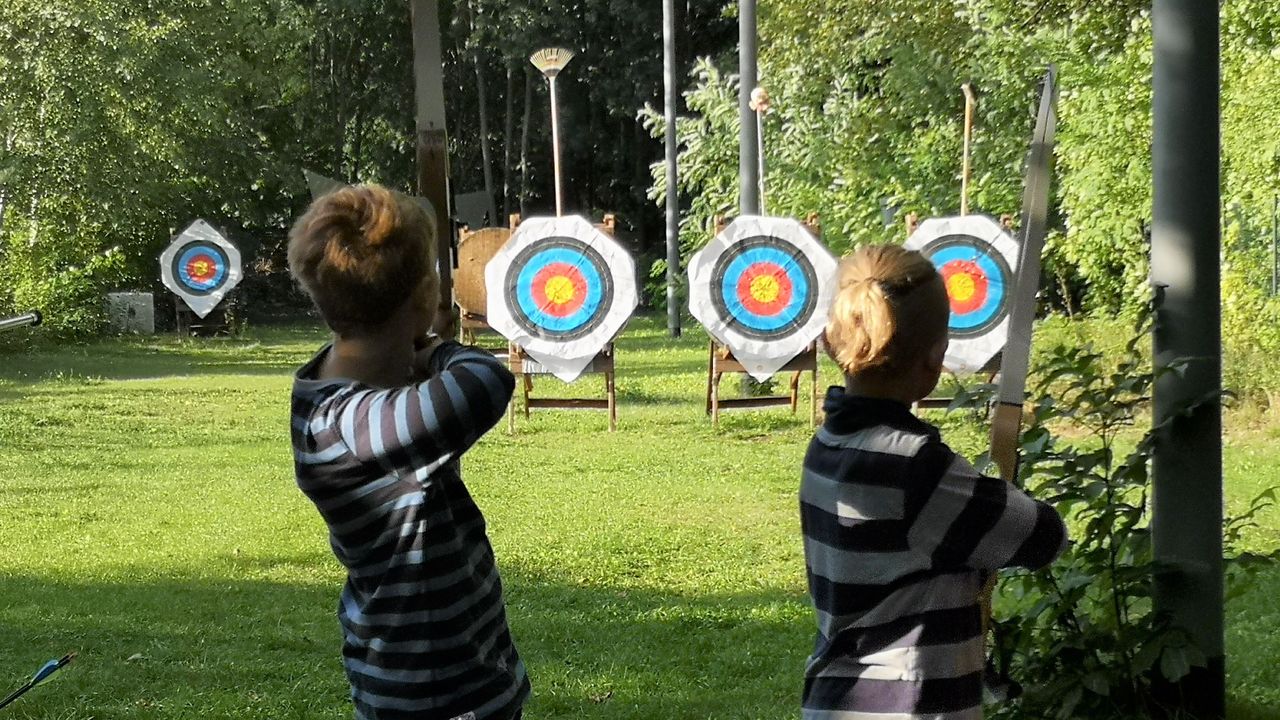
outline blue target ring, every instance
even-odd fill
[[[228,279],[230,263],[226,254],[219,246],[203,241],[194,241],[183,246],[174,256],[172,267],[173,275],[186,291],[194,295],[208,295],[222,287]]]
[[[943,277],[947,285],[951,309],[949,324],[950,335],[957,338],[984,334],[1002,321],[1008,315],[1008,288],[1012,278],[1012,271],[1002,255],[988,242],[976,237],[964,235],[953,235],[941,238],[924,249],[924,253]],[[956,287],[963,287],[963,292],[972,294],[957,298]],[[960,276],[953,281],[955,274]]]
[[[726,318],[730,327],[745,336],[763,340],[778,339],[795,331],[807,323],[816,308],[817,292],[816,274],[811,263],[799,248],[778,237],[757,236],[734,244],[721,255],[712,274],[712,301],[721,317]]]
[[[579,240],[567,237],[553,237],[529,246],[516,257],[507,271],[507,296],[515,321],[526,331],[536,337],[564,341],[579,338],[591,332],[603,321],[612,303],[613,292],[611,276],[603,258],[597,251]],[[553,284],[557,290],[548,291],[548,283]]]

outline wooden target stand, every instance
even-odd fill
[[[487,321],[487,292],[485,282],[485,266],[507,242],[520,223],[519,214],[510,216],[508,228],[487,228],[471,232],[465,228],[459,231],[458,266],[455,276],[455,302],[460,311],[459,333],[461,342],[475,344],[479,333],[494,332]],[[607,410],[610,433],[617,430],[617,403],[614,342],[610,341],[592,360],[583,374],[603,374],[605,383],[605,398],[533,398],[533,376],[551,374],[516,343],[507,342],[506,359],[511,372],[516,376],[519,398],[514,395],[508,409],[508,431],[515,433],[518,400],[526,419],[533,409]],[[596,228],[614,237],[616,229],[616,216],[607,213]]]
[[[798,414],[799,389],[803,373],[811,373],[811,403],[810,424],[815,427],[818,423],[818,343],[813,343],[783,366],[776,373],[791,373],[788,394],[731,398],[720,398],[720,382],[725,374],[746,375],[747,370],[728,348],[712,339],[709,344],[709,353],[705,411],[711,418],[714,426],[718,427],[721,410],[748,409],[789,406],[793,415]],[[802,224],[816,237],[821,239],[821,227],[817,213],[811,213]],[[715,227],[717,236],[728,226],[729,220],[723,216],[716,216]]]

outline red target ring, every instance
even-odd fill
[[[537,272],[534,277],[530,289],[533,300],[542,311],[554,317],[561,318],[570,316],[582,308],[588,295],[587,280],[578,268],[563,262],[551,262]]]
[[[989,278],[977,262],[966,260],[952,260],[942,265],[939,270],[947,290],[952,312],[958,315],[970,314],[982,307],[987,301],[989,293]]]
[[[744,308],[753,314],[765,317],[773,317],[784,311],[791,302],[793,295],[793,285],[785,269],[775,263],[767,262],[756,262],[749,267],[740,275],[737,285],[737,295]]]
[[[185,266],[187,276],[198,283],[202,284],[211,282],[218,273],[218,260],[208,253],[200,253],[189,258]]]

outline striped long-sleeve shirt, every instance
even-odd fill
[[[847,395],[842,388],[831,388],[825,402],[827,418],[811,442],[804,461],[800,500],[808,580],[819,626],[814,649],[806,668],[803,698],[804,720],[973,720],[981,717],[981,683],[984,661],[979,594],[988,573],[1005,566],[1034,568],[1047,565],[1066,547],[1065,525],[1054,509],[1001,480],[983,476],[944,444],[937,429],[917,418],[900,402]]]
[[[315,379],[327,348],[296,373],[292,396],[292,437],[298,486],[316,506],[329,527],[332,550],[349,574],[339,599],[338,616],[343,636],[342,656],[357,716],[360,720],[505,720],[516,715],[530,692],[527,677],[508,630],[500,579],[482,515],[456,471],[456,459],[500,419],[515,385],[512,374],[487,352],[447,341],[434,352],[429,380],[405,387],[379,390],[348,381]]]

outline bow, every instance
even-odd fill
[[[991,458],[999,468],[1002,479],[1013,483],[1017,480],[1018,448],[1029,363],[1032,329],[1036,308],[1036,296],[1039,285],[1042,252],[1046,233],[1051,178],[1050,173],[1056,126],[1056,69],[1051,66],[1046,73],[1026,174],[1020,230],[1020,255],[1010,311],[1009,334],[1001,356],[999,385],[991,429]]]
[[[1046,233],[1051,177],[1050,172],[1056,129],[1056,69],[1051,65],[1046,73],[1026,172],[1020,231],[1019,261],[1010,310],[1008,337],[1001,355],[999,385],[992,419],[990,457],[998,466],[1001,478],[1012,483],[1017,483],[1019,441],[1021,432],[1031,345],[1032,328],[1036,309],[1036,296],[1039,285],[1042,252]],[[1019,690],[1008,676],[1007,658],[1001,658],[998,681],[990,689],[1006,697],[1014,696]],[[997,576],[993,573],[988,579],[982,598],[984,625],[995,631],[991,621],[991,602]],[[1000,645],[997,639],[995,651],[1000,652]]]
[[[0,701],[0,708],[7,706],[27,692],[46,680],[58,670],[68,664],[76,657],[76,653],[69,653],[58,659],[50,660],[38,670],[28,682]]]

